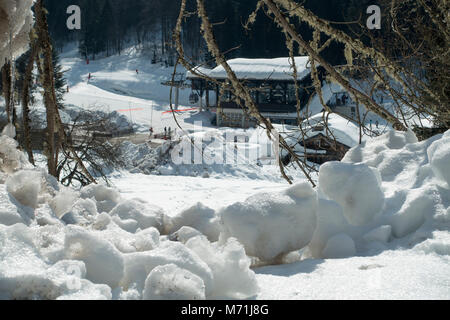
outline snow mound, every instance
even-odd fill
[[[145,287],[145,283],[148,276],[156,267],[163,265],[173,264],[192,273],[201,278],[205,286],[205,290],[207,297],[213,289],[213,275],[211,270],[205,262],[199,258],[199,256],[182,244],[177,242],[163,242],[159,247],[154,250],[149,251],[124,254],[125,268],[125,275],[121,285],[126,289],[133,287],[137,287],[142,291]]]
[[[436,176],[440,178],[446,182],[450,188],[450,131],[447,131],[443,138],[437,141],[433,142],[427,151],[428,156],[432,169]]]
[[[2,133],[0,136],[0,171],[10,174],[22,169],[28,169],[32,167],[24,153],[17,149],[18,145],[17,141],[7,135]]]
[[[101,184],[96,185],[90,185],[83,188],[82,187],[81,194],[82,199],[94,199],[97,203],[97,207],[99,212],[109,212],[121,201],[121,197],[119,192],[114,189]]]
[[[143,300],[205,300],[205,286],[201,278],[185,269],[180,268],[173,264],[169,264],[167,265],[159,266],[153,269],[146,280],[143,296]]]
[[[219,212],[223,226],[223,238],[236,237],[244,246],[247,254],[265,261],[270,261],[286,253],[303,248],[311,241],[316,225],[316,215],[318,199],[316,191],[307,183],[301,183],[279,193],[261,193],[250,197],[244,202],[238,202],[223,209]]]
[[[13,225],[17,223],[22,223],[28,225],[30,224],[34,216],[32,210],[26,207],[22,207],[17,201],[6,192],[6,185],[0,185],[0,225],[4,225],[9,226]]]
[[[40,192],[41,186],[41,173],[37,171],[27,170],[22,170],[9,177],[6,181],[7,191],[18,201],[23,205],[33,208],[36,208],[38,203],[38,196]]]
[[[172,233],[180,229],[181,227],[186,226],[194,228],[203,234],[207,236],[210,241],[217,241],[219,238],[220,230],[219,219],[216,215],[214,210],[205,206],[201,203],[198,203],[193,206],[189,208],[184,210],[179,214],[172,219]]]
[[[213,292],[207,297],[217,299],[246,299],[255,296],[259,290],[256,279],[255,273],[250,269],[251,261],[246,255],[243,246],[235,239],[229,238],[225,244],[221,245],[217,243],[210,243],[206,237],[202,236],[197,236],[187,241],[186,246],[198,255],[202,260],[206,262],[212,271],[214,282]]]
[[[355,255],[356,251],[355,244],[352,238],[346,234],[342,233],[332,237],[328,240],[326,245],[321,254],[326,258],[331,258],[335,259],[351,257]]]
[[[86,269],[84,263],[80,261],[66,260],[62,260],[52,265],[47,264],[44,258],[41,254],[35,240],[38,237],[36,232],[22,224],[18,224],[8,227],[0,225],[0,299],[11,299],[28,300],[43,299],[47,300],[52,299],[111,299],[111,289],[105,285],[94,284],[84,278],[86,273]]]
[[[317,213],[317,226],[311,241],[308,246],[309,255],[315,258],[323,258],[322,252],[329,239],[337,234],[345,232],[349,226],[348,223],[343,215],[342,207],[334,201],[319,199]]]
[[[122,255],[112,244],[98,236],[79,227],[72,226],[68,228],[65,238],[65,254],[68,259],[84,261],[87,272],[86,277],[94,283],[106,284],[112,288],[116,288],[124,275],[124,260]]]
[[[342,206],[344,215],[349,223],[353,225],[364,225],[370,223],[383,207],[384,201],[384,194],[381,188],[381,179],[376,169],[363,164],[349,164],[338,162],[327,162],[320,167],[319,176],[319,188],[328,198],[337,202]]]
[[[389,225],[384,225],[372,230],[363,236],[364,240],[368,241],[369,242],[373,241],[376,242],[380,242],[386,244],[389,240],[392,234],[392,227]]]
[[[162,234],[165,230],[165,220],[169,219],[166,218],[163,209],[157,206],[151,205],[144,201],[139,199],[133,199],[131,200],[124,200],[111,210],[110,214],[115,222],[126,231],[134,233],[139,229],[143,230],[152,227],[156,227]]]
[[[185,243],[190,239],[203,234],[199,231],[191,227],[185,226],[183,226],[175,232],[169,235],[169,239],[173,241],[178,241],[182,243]]]
[[[53,211],[55,215],[59,218],[63,217],[66,213],[70,212],[73,206],[77,200],[79,196],[77,193],[70,189],[67,188],[60,191],[49,203],[49,204]]]
[[[96,202],[91,199],[75,199],[69,198],[69,201],[66,202],[62,196],[60,207],[69,210],[67,213],[66,210],[61,210],[63,213],[61,220],[68,224],[85,225],[96,223],[96,228],[101,229],[100,225],[106,226],[110,222],[104,223],[97,220],[102,218],[97,217],[98,214],[97,209]],[[69,192],[69,196],[73,196],[73,194]],[[53,209],[54,213],[55,211],[54,207]],[[110,216],[105,213],[108,217]]]

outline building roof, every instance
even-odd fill
[[[264,59],[252,59],[240,58],[228,60],[228,63],[239,79],[256,80],[293,80],[293,70],[289,57],[282,57],[284,58]],[[309,57],[304,56],[300,57],[295,57],[295,62],[298,74],[297,78],[301,80],[310,73]],[[201,67],[197,67],[196,70],[200,73],[215,79],[224,79],[228,78],[227,73],[221,65],[213,69],[208,69]],[[197,76],[188,71],[187,78],[197,78]]]

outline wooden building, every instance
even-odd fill
[[[231,59],[228,63],[239,79],[249,88],[254,101],[262,115],[268,118],[274,123],[279,123],[296,125],[298,121],[296,89],[300,99],[301,109],[305,108],[311,96],[315,91],[312,83],[311,72],[308,61],[308,57],[295,57],[295,63],[297,70],[297,87],[293,77],[293,68],[288,57],[272,59]],[[188,72],[186,79],[191,81],[192,90],[198,92],[200,97],[205,96],[206,109],[216,112],[216,126],[223,126],[249,128],[256,125],[256,121],[246,114],[246,109],[237,103],[235,97],[230,91],[226,91],[221,96],[218,84],[206,80]],[[213,69],[197,68],[200,73],[214,79],[219,83],[227,81],[228,77],[223,67],[219,66]],[[319,76],[322,81],[323,69],[319,66]]]

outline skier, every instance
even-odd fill
[[[89,73],[88,78],[88,83],[90,81],[91,77],[91,73]]]
[[[138,69],[136,69],[136,74],[139,74]]]
[[[149,131],[150,133],[150,138],[152,138],[153,134],[153,127],[150,127]]]
[[[169,127],[168,132],[168,136],[170,140],[171,137],[171,127]]]
[[[167,135],[167,127],[165,127],[164,130],[164,136],[166,139]]]

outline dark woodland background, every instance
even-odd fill
[[[172,45],[172,32],[178,16],[180,0],[46,0],[45,5],[49,13],[49,23],[50,31],[56,47],[60,49],[68,42],[78,41],[80,55],[95,59],[100,54],[104,55],[121,54],[123,49],[131,44],[140,46],[150,52],[154,61],[173,60],[175,55]],[[256,6],[257,0],[208,0],[206,3],[209,16],[215,27],[215,35],[222,50],[227,53],[227,58],[241,57],[252,58],[270,58],[288,55],[284,36],[277,27],[262,11],[255,23],[248,32],[243,26]],[[368,6],[377,2],[372,0],[303,0],[302,3],[320,17],[338,23],[333,25],[347,32],[357,32],[357,24],[346,24],[357,20],[364,25],[368,16],[366,10]],[[200,25],[199,21],[194,15],[186,20],[183,30],[183,41],[194,62],[208,61],[209,57],[199,29]],[[66,8],[73,4],[79,5],[82,12],[82,29],[78,31],[69,31],[66,26],[67,15]],[[332,64],[344,63],[343,47],[333,44],[321,54]],[[311,29],[305,24],[297,23],[297,28],[306,39],[311,38]],[[195,11],[195,0],[188,1],[189,11]]]

